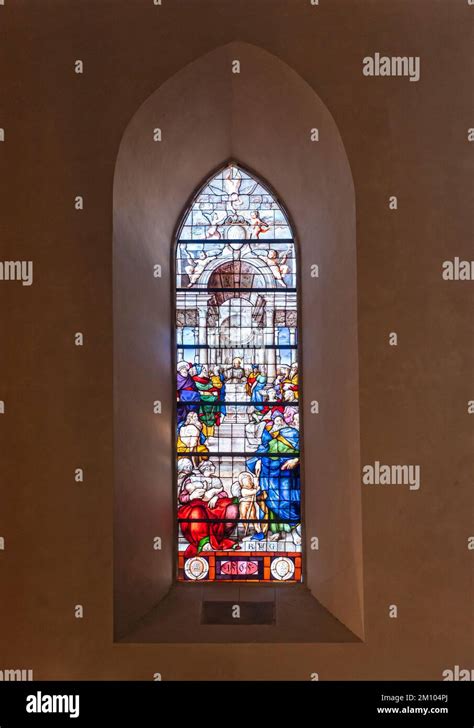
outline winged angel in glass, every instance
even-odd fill
[[[178,236],[176,269],[177,381],[176,451],[177,457],[178,579],[185,581],[247,581],[256,582],[301,581],[300,440],[297,308],[295,243],[288,221],[278,202],[264,185],[233,163],[219,172],[201,189],[186,215]]]

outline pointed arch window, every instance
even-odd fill
[[[176,406],[177,558],[179,581],[298,582],[302,580],[300,393],[298,365],[298,330],[297,261],[294,236],[284,209],[266,185],[237,164],[228,164],[202,186],[184,216],[176,241],[176,344],[177,400]]]

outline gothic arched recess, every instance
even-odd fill
[[[237,42],[214,50],[177,72],[145,101],[128,124],[119,149],[114,182],[114,385],[115,407],[114,440],[115,464],[115,622],[117,639],[137,641],[345,641],[363,637],[363,605],[360,484],[355,213],[355,194],[349,165],[336,123],[314,90],[283,62],[260,48]],[[299,316],[304,398],[300,413],[305,446],[301,467],[304,481],[303,518],[304,580],[288,598],[286,585],[275,586],[276,625],[264,627],[246,626],[223,628],[216,639],[215,627],[200,623],[200,600],[212,599],[213,589],[228,588],[231,600],[233,585],[201,585],[199,590],[175,582],[176,509],[174,428],[176,360],[173,349],[175,237],[183,209],[212,169],[220,170],[231,159],[270,183],[286,205],[299,246]],[[227,275],[244,282],[251,275],[263,285],[273,284],[271,270],[264,260],[251,263],[243,258],[228,269],[209,263],[201,278],[207,287],[219,288]],[[232,74],[232,60],[240,60],[240,74]],[[147,626],[134,630],[136,623],[146,615]]]

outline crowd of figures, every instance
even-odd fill
[[[300,509],[300,461],[298,364],[280,365],[275,377],[269,377],[265,365],[245,364],[237,356],[228,367],[179,362],[177,366],[177,425],[178,517],[181,533],[187,543],[185,558],[209,550],[245,549],[245,541],[273,542],[283,539],[294,544],[294,550],[299,550],[301,542]],[[219,452],[219,430],[224,430],[227,422],[240,422],[232,425],[232,462],[241,463],[240,473],[233,470],[231,480],[223,479],[216,465],[214,453]],[[234,443],[238,441],[241,445],[236,453]],[[241,428],[243,437],[235,435]]]

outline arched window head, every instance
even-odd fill
[[[183,219],[176,244],[176,293],[177,397],[176,417],[178,532],[178,581],[197,581],[301,582],[301,522],[300,443],[297,285],[296,254],[293,234],[284,210],[266,185],[234,163],[222,168],[199,190]]]

